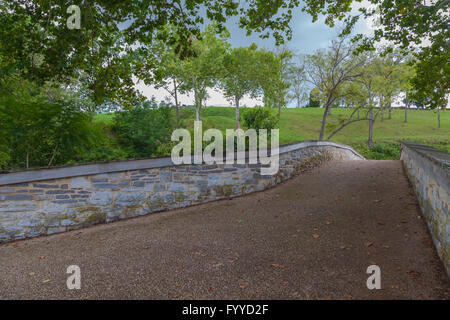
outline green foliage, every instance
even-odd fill
[[[278,118],[272,114],[270,109],[256,106],[258,107],[250,108],[243,114],[244,123],[247,128],[255,129],[259,132],[260,129],[266,129],[268,130],[277,128],[279,123]]]
[[[1,165],[2,169],[38,167],[63,164],[77,158],[94,144],[96,137],[90,129],[90,114],[82,111],[76,101],[67,97],[57,97],[57,99],[49,99],[47,95],[39,94],[37,95],[22,95],[18,97],[14,95],[5,95],[0,98],[0,141]]]
[[[227,41],[229,34],[228,32],[223,32],[220,37],[216,37],[217,27],[213,25],[209,25],[206,29],[201,38],[193,41],[192,48],[194,55],[186,59],[182,62],[179,77],[181,81],[180,87],[180,92],[185,93],[193,92],[196,110],[197,120],[199,120],[200,110],[207,96],[207,89],[216,86],[219,80],[222,76],[224,72],[224,67],[223,60],[230,45]]]
[[[127,153],[128,157],[135,158],[151,157],[157,155],[163,151],[161,145],[169,143],[172,132],[175,127],[173,110],[166,106],[162,105],[158,107],[154,101],[150,101],[140,105],[130,110],[120,111],[115,115],[113,127],[113,131],[117,136],[119,143]]]
[[[238,104],[241,99],[247,94],[255,95],[256,89],[256,82],[254,71],[256,67],[256,53],[257,47],[253,45],[247,48],[242,47],[234,48],[224,57],[224,74],[221,80],[221,87],[224,91],[225,97]]]
[[[312,89],[309,96],[309,102],[307,106],[308,107],[314,108],[318,108],[321,106],[320,99],[320,94],[318,89],[316,88]]]
[[[388,142],[384,143],[377,143],[371,148],[367,147],[367,145],[361,145],[357,148],[360,153],[365,157],[369,159],[382,160],[395,160],[400,158],[400,154],[401,150],[400,142]]]

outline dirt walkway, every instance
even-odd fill
[[[332,162],[297,177],[271,190],[244,197],[94,227],[74,232],[29,240],[0,246],[0,298],[62,298],[93,299],[97,298],[204,299],[448,299],[450,284],[433,246],[414,196],[399,161],[349,161],[345,162]],[[66,286],[66,270],[69,265],[78,265],[81,269],[82,290],[68,290]],[[382,269],[381,290],[368,290],[366,268],[374,263]]]

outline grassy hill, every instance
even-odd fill
[[[392,119],[388,119],[387,113],[383,122],[378,118],[374,127],[374,142],[376,146],[372,149],[368,149],[366,143],[368,135],[368,121],[357,122],[349,125],[332,138],[333,141],[349,145],[369,159],[398,159],[400,150],[399,141],[410,141],[427,144],[450,152],[450,112],[441,112],[441,128],[437,130],[437,116],[435,111],[429,110],[408,110],[408,122],[404,124],[404,110],[393,110]],[[317,140],[319,135],[323,109],[313,108],[304,108],[300,109],[283,109],[280,124],[280,144],[285,144],[307,140]],[[235,109],[230,107],[207,107],[202,110],[203,129],[214,128],[223,130],[235,128]],[[338,123],[339,117],[347,116],[353,111],[350,109],[333,109],[327,121],[332,125]],[[182,109],[181,114],[183,126],[192,127],[195,117],[194,110],[188,109]],[[95,122],[111,123],[113,119],[113,114],[101,114],[96,117]],[[333,131],[330,127],[326,129],[328,134]],[[240,112],[245,113],[246,108],[242,108]]]

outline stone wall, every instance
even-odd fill
[[[450,227],[449,204],[450,180],[450,154],[424,145],[409,143],[404,142],[402,146],[401,158],[410,181],[414,188],[424,216],[431,234],[438,253],[444,264],[450,277]]]
[[[260,176],[260,164],[174,165],[170,158],[117,162],[51,169],[15,172],[0,175],[0,242],[12,241],[47,234],[52,234],[76,229],[100,223],[104,223],[144,215],[155,212],[189,206],[225,198],[235,197],[270,188],[307,168],[317,165],[324,161],[333,159],[348,160],[358,160],[365,159],[349,147],[330,142],[315,142],[311,141],[280,147],[280,171],[274,176]]]

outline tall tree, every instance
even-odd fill
[[[229,45],[227,39],[229,35],[228,32],[223,32],[218,38],[216,35],[216,27],[210,24],[206,29],[201,38],[194,40],[192,44],[193,56],[189,57],[182,61],[180,78],[182,82],[179,88],[181,92],[186,93],[192,92],[194,96],[194,102],[196,110],[196,120],[199,121],[202,105],[207,96],[207,90],[216,86],[224,72],[223,65],[223,61],[226,54],[229,49]]]
[[[234,102],[236,110],[235,114],[236,122],[236,128],[240,130],[239,108],[241,99],[248,94],[255,96],[257,88],[255,79],[254,68],[257,46],[253,45],[247,48],[240,47],[232,49],[224,58],[224,72],[220,85],[224,92],[225,97]]]

